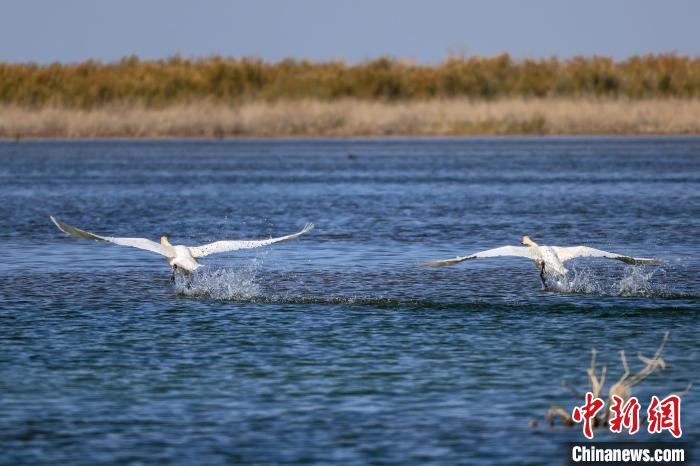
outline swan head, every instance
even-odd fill
[[[522,244],[528,246],[538,246],[536,245],[538,244],[531,240],[529,236],[525,235],[522,239]]]
[[[161,236],[160,241],[161,245],[164,246],[171,246],[171,245],[168,240],[167,236]]]

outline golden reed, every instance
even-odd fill
[[[151,62],[130,56],[114,63],[90,61],[73,64],[0,63],[0,104],[26,106],[34,108],[48,106],[86,109],[120,103],[159,107],[203,101],[228,105],[257,101],[276,101],[306,99],[419,100],[463,98],[479,99],[548,97],[665,98],[700,98],[700,59],[671,54],[637,56],[621,61],[599,56],[562,59],[557,58],[516,60],[505,53],[491,57],[452,57],[438,64],[426,65],[385,57],[350,65],[341,61],[316,62],[290,59],[273,63],[251,58],[240,59],[213,57],[189,60],[177,56]]]
[[[253,102],[236,106],[209,103],[179,104],[154,109],[143,105],[109,105],[87,110],[62,107],[31,108],[13,105],[0,106],[0,137],[21,139],[27,137],[66,138],[167,138],[190,137],[212,138],[229,137],[277,137],[429,135],[481,135],[540,134],[544,135],[687,134],[700,134],[700,99],[660,99],[630,100],[550,98],[544,99],[509,98],[489,101],[460,99],[393,102],[347,99],[335,101],[307,100],[280,102]]]
[[[671,54],[637,56],[621,61],[599,56],[562,60],[557,58],[516,60],[505,54],[492,57],[452,57],[436,65],[423,65],[404,60],[381,58],[351,65],[341,61],[321,62],[291,60],[269,63],[258,59],[213,57],[189,60],[177,56],[152,62],[129,57],[113,63],[88,62],[69,64],[0,63],[0,138],[44,137],[79,138],[116,137],[225,137],[410,135],[575,134],[700,134],[700,59]]]

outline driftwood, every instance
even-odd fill
[[[616,395],[622,399],[624,404],[630,398],[632,387],[638,384],[653,373],[665,369],[666,364],[661,355],[670,334],[666,332],[663,337],[660,346],[650,359],[637,352],[637,358],[645,364],[641,370],[633,374],[631,373],[625,352],[620,350],[620,357],[624,371],[620,379],[611,386],[606,395],[603,394],[607,373],[607,367],[603,365],[599,373],[596,367],[596,357],[597,353],[596,348],[592,348],[591,363],[587,371],[589,382],[589,390],[595,398],[607,399],[605,407],[592,419],[593,427],[607,426],[610,418],[610,407],[612,403],[612,397]],[[571,426],[575,424],[569,413],[557,405],[552,405],[544,416],[550,426],[554,426],[556,419],[560,419],[562,424],[566,426]],[[687,394],[693,384],[689,384],[683,391],[672,393],[681,396]],[[566,387],[583,399],[584,394],[568,386]]]

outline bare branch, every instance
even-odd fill
[[[616,395],[626,401],[630,398],[632,387],[642,381],[655,372],[665,369],[666,363],[661,356],[669,336],[669,332],[665,332],[659,347],[651,358],[644,357],[641,353],[637,353],[638,359],[645,364],[641,370],[632,375],[624,349],[620,353],[620,358],[623,369],[623,373],[616,383],[611,386],[606,397],[608,409],[602,411],[592,420],[595,427],[607,425],[609,420],[612,397]],[[599,373],[597,373],[596,362],[597,350],[592,347],[590,367],[587,369],[590,391],[596,397],[601,399],[607,375],[607,366],[603,365]],[[555,418],[559,417],[564,425],[570,426],[574,424],[569,414],[560,407],[553,405],[547,412],[545,416],[550,426],[554,425]],[[562,386],[566,388],[577,396],[581,397],[585,395],[572,387],[567,382],[562,382]],[[678,396],[687,395],[693,384],[689,383],[683,391],[672,393]]]

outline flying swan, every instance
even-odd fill
[[[153,252],[164,256],[174,272],[183,272],[189,274],[201,266],[196,259],[213,254],[260,247],[276,243],[295,239],[314,228],[313,224],[309,223],[298,233],[280,237],[261,240],[241,240],[219,241],[199,246],[190,247],[182,245],[171,245],[166,236],[162,236],[159,243],[143,238],[123,238],[97,235],[77,228],[60,221],[54,216],[49,217],[60,230],[73,236],[103,242],[108,242],[123,246],[128,246]]]
[[[419,263],[418,265],[436,267],[454,265],[471,259],[505,256],[525,257],[533,261],[535,265],[540,271],[540,276],[543,286],[546,287],[546,277],[561,278],[569,271],[563,266],[565,262],[578,257],[600,257],[618,260],[630,264],[638,265],[647,264],[659,264],[663,262],[657,259],[631,257],[584,246],[567,247],[549,246],[541,246],[531,240],[528,236],[524,236],[522,240],[523,246],[505,246],[478,252],[474,254],[450,259]]]

